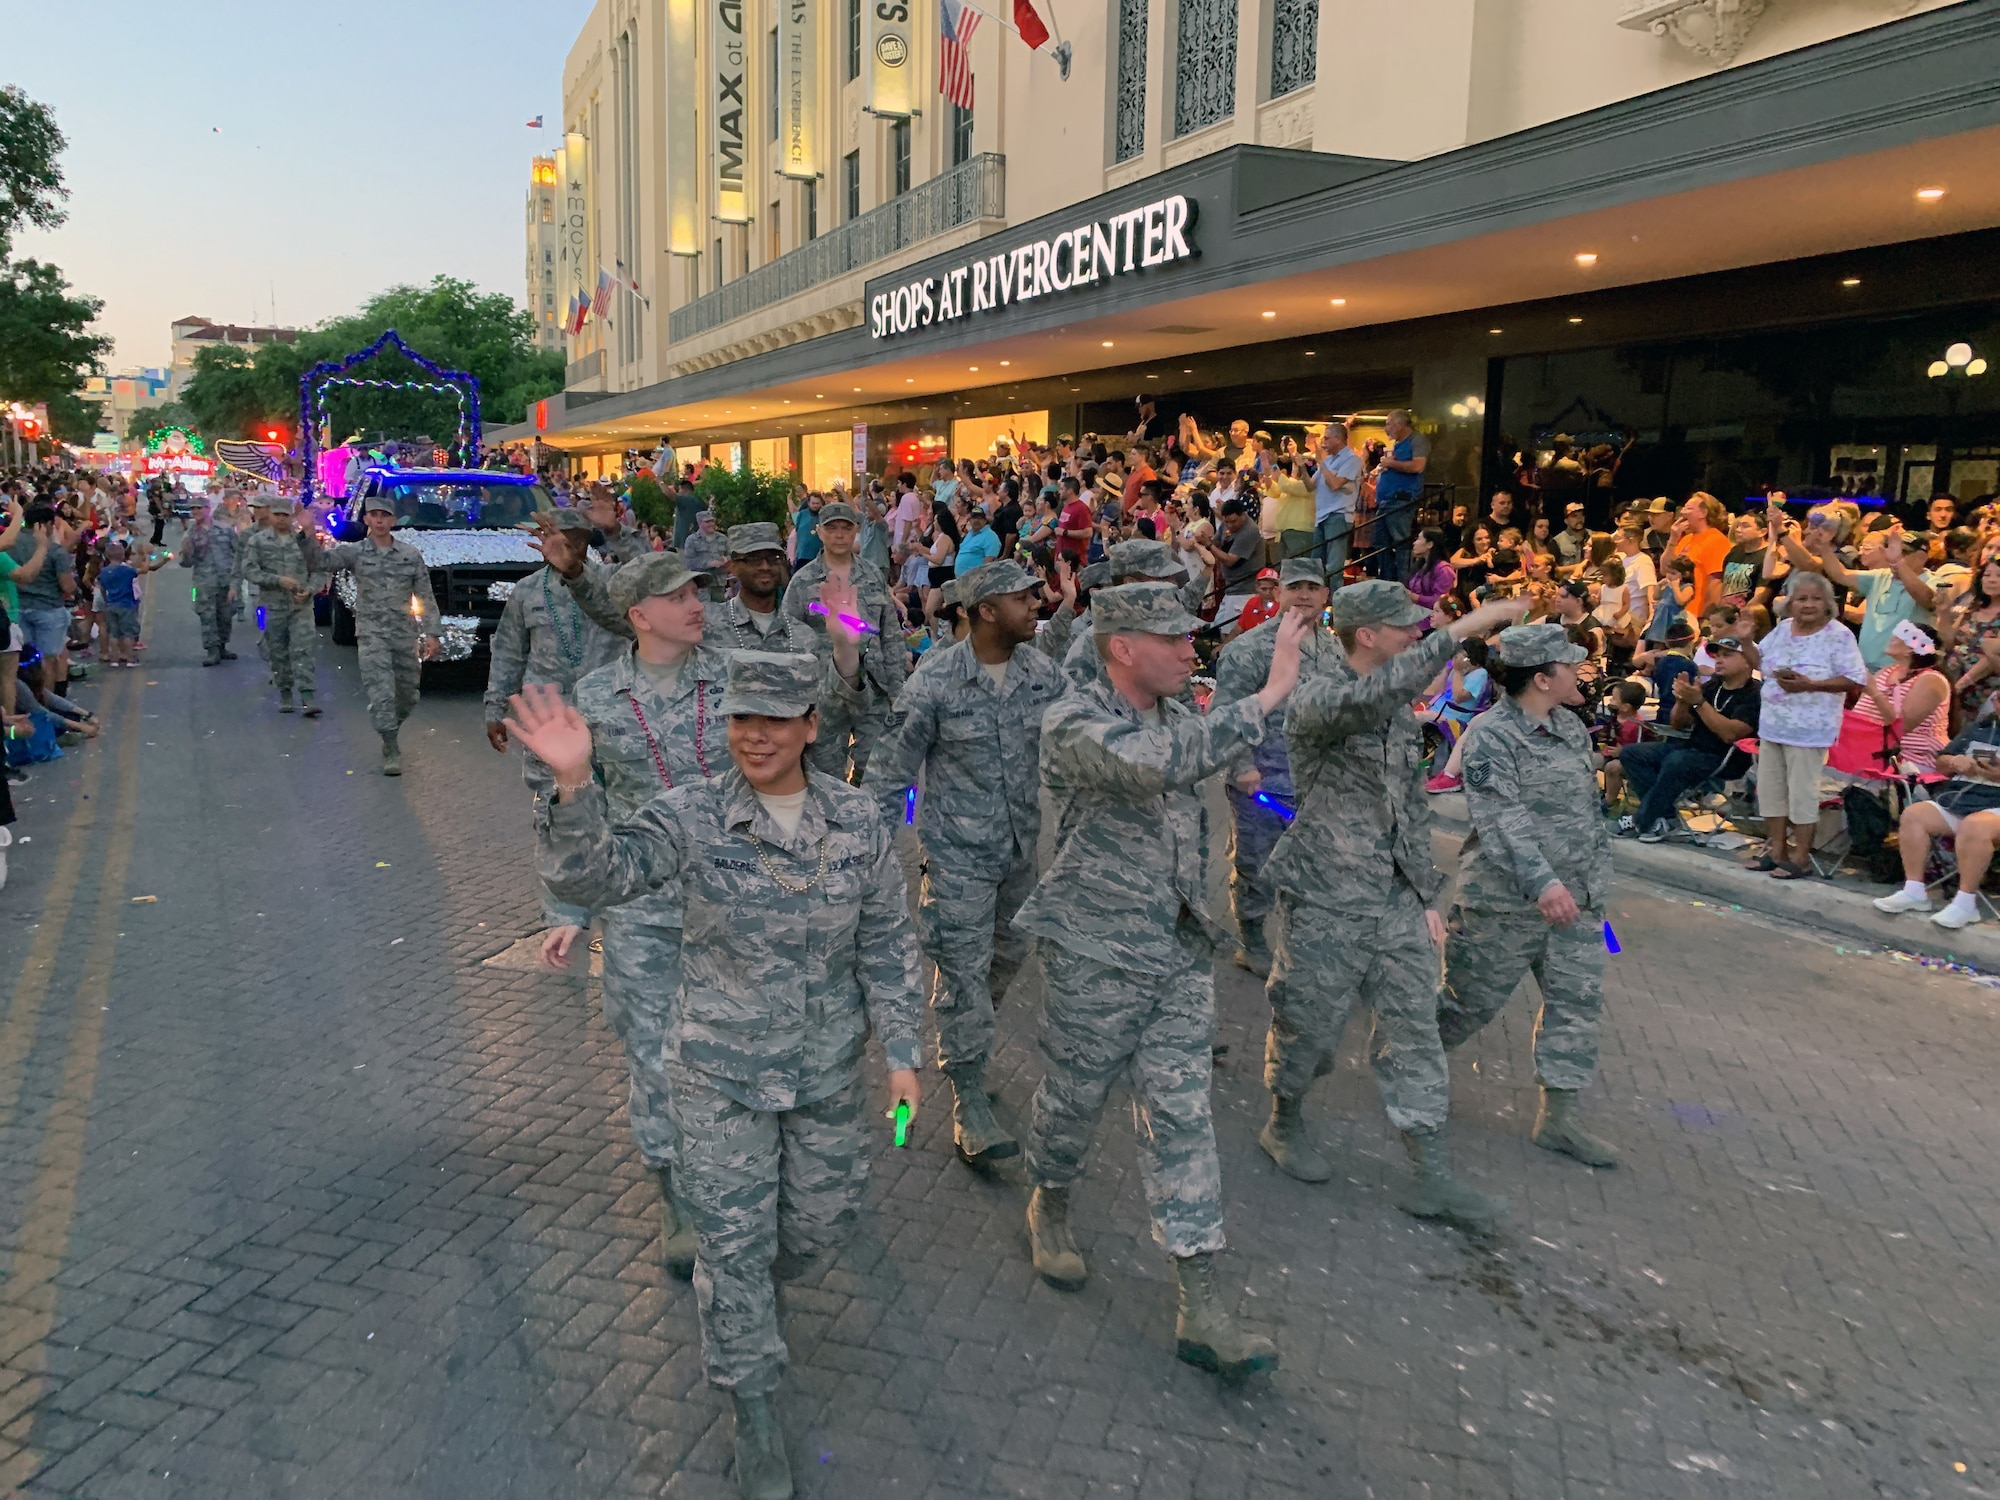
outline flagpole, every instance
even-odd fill
[[[1068,44],[1064,42],[1054,15],[1053,0],[1043,0],[1050,12],[1052,43],[1050,50],[1051,57],[1057,64],[1065,80],[1068,76],[1067,55]],[[1020,30],[1014,23],[968,0],[959,0],[961,8],[971,10],[1020,36]]]

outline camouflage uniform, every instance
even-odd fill
[[[641,532],[621,526],[616,533],[603,535],[596,547],[599,557],[614,568],[649,553],[652,549],[649,539]]]
[[[699,1249],[694,1276],[709,1380],[740,1395],[770,1392],[786,1360],[771,1273],[776,1252],[812,1253],[837,1243],[858,1207],[867,1171],[864,1088],[859,1061],[870,1030],[879,1038],[890,1070],[915,1069],[920,1057],[917,961],[902,870],[890,832],[868,794],[813,773],[801,823],[788,837],[732,764],[715,779],[688,783],[650,800],[614,828],[603,791],[594,785],[554,805],[541,836],[540,872],[553,891],[576,904],[615,905],[663,887],[676,889],[683,915],[682,986],[665,1049],[682,1152],[677,1177],[694,1216]],[[809,703],[820,668],[809,657],[738,653],[720,712],[775,712]]]
[[[1268,731],[1261,743],[1233,768],[1225,786],[1233,822],[1231,886],[1232,907],[1241,942],[1247,954],[1263,958],[1267,951],[1263,927],[1275,904],[1276,892],[1264,871],[1271,854],[1286,825],[1285,817],[1237,788],[1234,777],[1251,768],[1260,773],[1260,791],[1288,807],[1295,806],[1296,796],[1285,738],[1281,732]],[[1280,616],[1257,626],[1228,643],[1218,657],[1211,711],[1260,692],[1267,681]],[[1345,659],[1335,633],[1316,622],[1301,644],[1301,681],[1323,673]]]
[[[1548,1088],[1575,1092],[1590,1082],[1597,1063],[1604,963],[1604,906],[1612,871],[1609,838],[1599,811],[1593,747],[1578,716],[1560,707],[1538,724],[1511,697],[1505,696],[1469,730],[1462,758],[1472,830],[1461,849],[1460,882],[1446,951],[1445,986],[1439,1005],[1439,1028],[1445,1047],[1454,1047],[1478,1032],[1501,1008],[1531,969],[1542,992],[1542,1005],[1536,1020],[1534,1052],[1539,1083]],[[1580,913],[1568,928],[1550,924],[1536,906],[1542,891],[1557,880],[1567,888]]]
[[[1001,688],[975,658],[970,638],[927,653],[895,704],[900,722],[877,752],[866,777],[892,827],[902,818],[906,793],[923,773],[918,832],[926,855],[920,912],[923,952],[938,968],[931,999],[941,1069],[984,1067],[994,1038],[994,1009],[1025,958],[1025,940],[1013,929],[1013,918],[1032,887],[1040,823],[1038,757],[1042,716],[1067,686],[1059,669],[1031,643],[1016,645]],[[1012,564],[994,563],[1008,572],[994,581],[1032,586],[1030,575]]]
[[[1172,549],[1164,543],[1138,538],[1112,544],[1102,562],[1084,570],[1083,582],[1094,587],[1147,579],[1181,583],[1180,604],[1191,614],[1197,613],[1206,601],[1206,580],[1189,577]],[[1070,680],[1077,685],[1106,681],[1101,653],[1092,629],[1090,611],[1085,610],[1075,622],[1072,643],[1060,659]],[[1191,691],[1184,688],[1179,699],[1186,707],[1195,707]]]
[[[867,705],[858,711],[822,716],[818,737],[811,753],[814,770],[859,783],[873,748],[894,726],[893,705],[908,675],[908,654],[904,644],[901,621],[883,575],[873,565],[857,557],[850,564],[859,617],[874,628],[862,642],[863,673],[873,691]],[[784,593],[781,611],[823,638],[825,625],[810,609],[828,572],[824,553],[798,568]],[[823,508],[820,523],[828,519]]]
[[[1409,702],[1449,660],[1453,640],[1440,630],[1363,676],[1342,657],[1294,690],[1284,723],[1298,808],[1265,869],[1277,892],[1275,958],[1266,989],[1274,1013],[1266,1049],[1265,1083],[1276,1097],[1297,1100],[1336,1050],[1357,995],[1375,1010],[1371,1049],[1377,1082],[1390,1120],[1401,1132],[1441,1128],[1448,1107],[1448,1078],[1435,1020],[1440,963],[1423,915],[1439,901],[1444,883],[1431,852],[1431,817],[1420,767],[1420,734]]]
[[[1065,1189],[1079,1178],[1109,1090],[1130,1069],[1141,1170],[1157,1241],[1176,1259],[1217,1251],[1224,1245],[1219,1166],[1210,1103],[1214,1022],[1213,953],[1223,934],[1206,909],[1207,836],[1198,784],[1263,737],[1264,713],[1256,698],[1202,716],[1169,699],[1143,714],[1108,685],[1094,683],[1073,689],[1048,712],[1042,728],[1039,768],[1058,813],[1058,846],[1053,862],[1015,920],[1015,929],[1038,939],[1047,988],[1044,1046],[1048,1068],[1034,1100],[1027,1152],[1028,1175],[1039,1188]],[[1184,619],[1166,586],[1140,584],[1162,613]]]
[[[502,723],[509,713],[509,699],[528,683],[554,685],[569,702],[579,679],[629,651],[626,641],[587,618],[552,568],[543,567],[519,580],[509,596],[490,644],[489,678],[484,697],[485,722]],[[553,779],[538,757],[523,751],[523,779],[537,808],[553,794]],[[560,904],[544,897],[547,925],[588,925]],[[581,518],[579,513],[564,510],[558,516]]]
[[[311,698],[315,689],[315,650],[317,639],[310,595],[325,586],[326,569],[320,549],[309,535],[298,531],[279,532],[261,528],[248,534],[242,553],[241,572],[245,581],[257,587],[264,620],[264,636],[272,671],[282,699],[288,700],[296,687],[302,701]],[[306,589],[307,598],[299,602],[278,582],[281,577],[289,577]]]
[[[200,625],[202,643],[210,662],[218,660],[227,649],[234,616],[230,591],[235,577],[237,552],[241,539],[236,531],[225,524],[217,524],[212,518],[205,526],[189,526],[177,554],[178,565],[193,570],[193,603]]]
[[[704,533],[698,529],[689,534],[679,548],[682,558],[692,572],[710,575],[715,581],[711,584],[710,598],[719,602],[727,577],[725,565],[730,555],[729,535],[719,530]]]
[[[418,703],[421,670],[417,652],[419,634],[437,634],[439,614],[426,563],[416,546],[394,538],[389,549],[378,548],[371,539],[336,545],[322,553],[327,570],[347,568],[353,576],[357,596],[354,608],[359,668],[373,726],[382,735],[393,735]],[[412,599],[420,602],[421,618],[412,614]]]
[[[718,712],[726,673],[726,655],[703,647],[687,656],[670,695],[630,650],[578,680],[574,703],[591,730],[593,770],[614,822],[624,822],[663,791],[717,775],[729,767],[726,723]],[[676,1165],[665,1045],[679,983],[682,922],[678,890],[669,884],[603,910],[603,1002],[606,1020],[624,1047],[629,1074],[629,1114],[634,1137],[649,1170]],[[594,915],[589,908],[553,902],[555,920],[588,929]],[[547,797],[537,802],[538,825],[546,822]]]

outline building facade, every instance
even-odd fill
[[[219,324],[203,317],[185,317],[169,325],[172,343],[168,398],[179,399],[193,373],[195,356],[203,348],[235,345],[254,355],[256,347],[273,342],[294,342],[298,336],[298,330],[281,327]]]
[[[557,220],[558,177],[556,157],[538,154],[531,161],[530,181],[525,200],[525,306],[534,320],[536,349],[560,352],[565,349],[566,298],[557,260],[561,240]]]
[[[100,446],[116,447],[124,438],[133,415],[140,410],[161,405],[169,399],[170,378],[167,370],[155,368],[133,368],[110,375],[89,377],[81,394],[84,400],[97,402],[99,406],[98,428],[100,439],[107,435],[115,441]]]
[[[1218,427],[1237,415],[1264,426],[1412,405],[1432,438],[1435,470],[1467,486],[1556,431],[1672,447],[1656,471],[1809,484],[1874,459],[1883,484],[1984,474],[1984,386],[1939,386],[1910,351],[1941,336],[1976,342],[1993,322],[1983,257],[2000,218],[2000,0],[1912,5],[1656,0],[1616,10],[1581,0],[1421,0],[1395,7],[1321,0],[1108,0],[1043,16],[1068,32],[1035,52],[995,19],[970,40],[973,110],[939,97],[937,15],[914,7],[903,97],[882,80],[874,12],[845,0],[599,0],[564,69],[566,143],[587,159],[571,179],[577,284],[609,288],[571,348],[568,389],[538,410],[542,439],[581,455],[670,442],[794,464],[808,481],[938,452],[983,452],[1006,431],[1125,432],[1138,393]],[[1819,389],[1784,366],[1816,338],[1845,339],[1855,391]]]

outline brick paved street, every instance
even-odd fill
[[[0,1037],[0,1475],[32,1496],[727,1496],[726,1408],[701,1380],[691,1293],[656,1269],[653,1203],[623,1122],[623,1069],[588,982],[484,963],[535,925],[525,797],[514,765],[483,744],[474,693],[429,697],[405,733],[407,775],[379,778],[349,650],[322,649],[323,722],[276,717],[252,643],[226,670],[198,670],[191,616],[168,585],[149,628],[150,666],[84,688],[107,732],[22,788],[13,878],[0,900],[0,947],[12,979]],[[1248,977],[1225,967],[1217,1108],[1233,1249],[1225,1264],[1285,1360],[1276,1377],[1230,1389],[1172,1359],[1171,1278],[1146,1236],[1128,1114],[1113,1113],[1078,1207],[1092,1283],[1072,1297],[1036,1283],[1024,1252],[1019,1189],[976,1181],[951,1159],[943,1109],[927,1110],[912,1151],[878,1156],[868,1223],[848,1254],[786,1295],[793,1363],[784,1412],[807,1496],[1981,1495],[1999,1493],[2000,1201],[2000,992],[1622,885],[1603,1069],[1590,1114],[1627,1152],[1624,1170],[1594,1174],[1525,1143],[1533,1100],[1522,1002],[1454,1064],[1459,1155],[1475,1179],[1516,1195],[1512,1229],[1489,1248],[1403,1218],[1388,1200],[1403,1167],[1351,1037],[1310,1114],[1348,1170],[1317,1191],[1279,1177],[1254,1146],[1264,1002]],[[1032,967],[1006,1007],[999,1087],[1018,1110],[1037,1078]]]

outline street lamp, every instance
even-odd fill
[[[1929,365],[1927,373],[1932,378],[1942,378],[1955,371],[1969,377],[1976,377],[1986,372],[1988,362],[1982,357],[1977,357],[1971,345],[1962,341],[1953,344],[1947,348],[1942,359],[1934,361]]]

